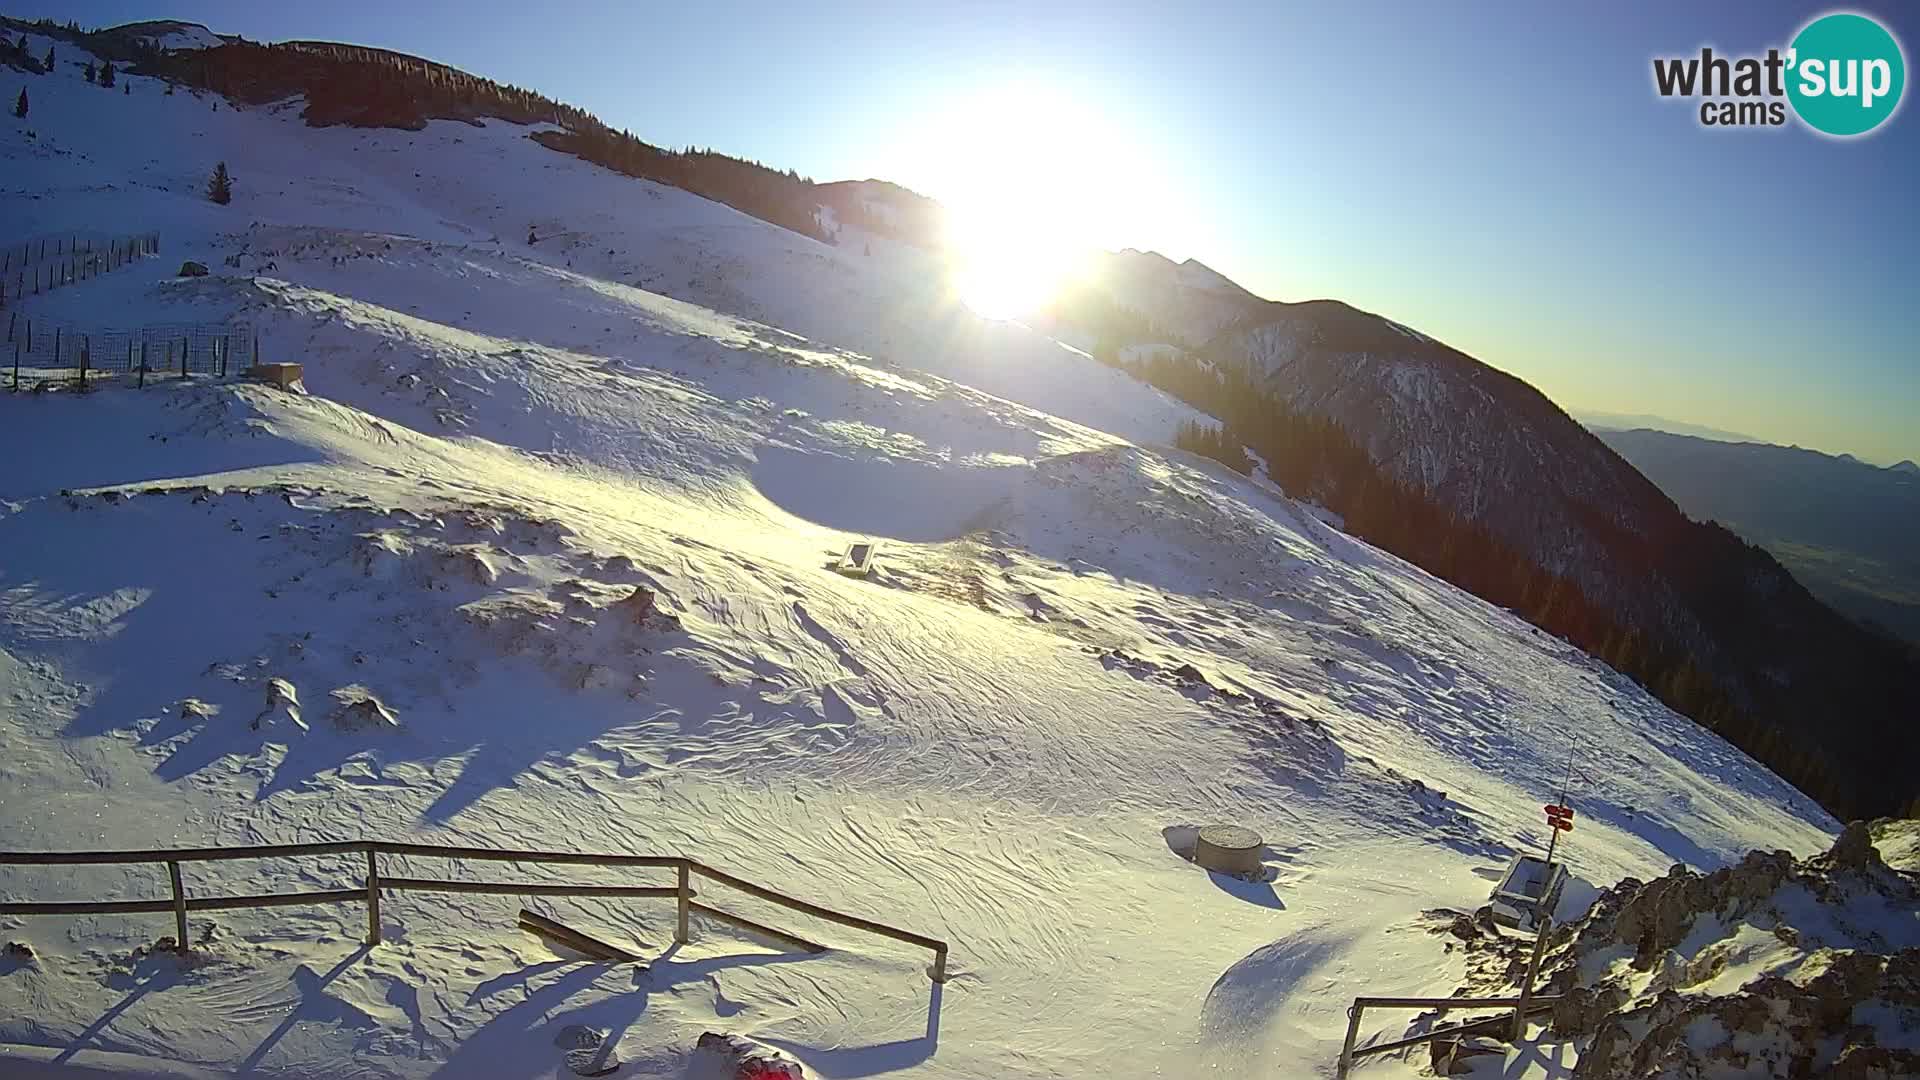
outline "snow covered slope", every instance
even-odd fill
[[[1595,885],[1684,863],[1711,870],[1755,846],[1824,849],[1837,825],[1767,771],[1565,643],[1333,529],[1282,494],[1160,445],[1187,410],[1079,353],[956,308],[937,281],[543,149],[511,125],[434,123],[421,133],[304,128],[296,107],[241,111],[130,77],[132,95],[107,94],[64,72],[35,84],[33,117],[0,140],[15,197],[0,204],[0,232],[160,229],[165,256],[27,302],[23,313],[76,325],[246,318],[269,356],[306,364],[305,394],[191,381],[0,397],[0,825],[11,848],[141,847],[373,837],[687,855],[800,895],[950,940],[955,978],[932,988],[920,954],[729,896],[727,905],[833,946],[818,958],[781,953],[714,922],[676,951],[667,903],[569,899],[547,908],[656,957],[648,973],[558,959],[512,927],[517,898],[396,894],[383,905],[385,944],[365,951],[357,907],[196,914],[194,961],[151,950],[165,917],[6,920],[4,936],[32,947],[0,964],[0,1042],[29,1046],[0,1059],[118,1067],[142,1059],[279,1076],[541,1076],[564,1072],[554,1036],[573,1023],[613,1031],[630,1075],[680,1076],[697,1033],[725,1027],[787,1050],[819,1076],[1310,1075],[1330,1069],[1351,994],[1445,992],[1465,971],[1414,925],[1426,908],[1477,905],[1509,853],[1544,840],[1537,813],[1575,754],[1574,911]],[[3,868],[8,897],[161,896],[153,867]],[[191,890],[288,891],[358,880],[347,859],[194,865]],[[1267,839],[1259,881],[1205,873],[1176,854],[1187,825],[1247,823]],[[879,542],[874,573],[852,580],[829,569],[854,538]],[[234,205],[212,207],[198,187],[220,158],[237,177]],[[213,265],[210,278],[172,279],[183,257]],[[418,863],[415,876],[500,874]]]

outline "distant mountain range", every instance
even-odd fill
[[[1736,443],[1766,441],[1754,436],[1672,419],[1654,414],[1633,414],[1577,409],[1569,411],[1575,418],[1590,429],[1597,431],[1623,431],[1644,429]]]
[[[1915,641],[1920,641],[1920,467],[1910,460],[1884,468],[1863,463],[1849,456],[1754,442],[1736,443],[1644,430],[1599,432],[1604,441],[1657,484],[1693,517],[1716,519],[1772,552],[1818,595],[1844,612],[1874,621]]]

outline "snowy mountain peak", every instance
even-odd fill
[[[119,25],[100,32],[101,36],[131,42],[137,42],[166,51],[191,50],[219,47],[228,41],[201,24],[177,20],[150,20]]]

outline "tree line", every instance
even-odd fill
[[[1269,476],[1292,496],[1313,501],[1341,515],[1348,531],[1564,639],[1630,677],[1670,707],[1726,738],[1842,818],[1901,812],[1920,802],[1920,779],[1905,765],[1881,773],[1886,786],[1862,782],[1861,770],[1847,763],[1876,748],[1849,747],[1805,719],[1813,712],[1861,710],[1895,719],[1912,692],[1913,652],[1889,640],[1886,655],[1853,656],[1860,643],[1856,636],[1832,634],[1834,655],[1820,658],[1839,675],[1814,693],[1782,689],[1760,701],[1685,644],[1659,628],[1628,625],[1569,578],[1546,569],[1478,523],[1469,521],[1389,475],[1340,424],[1323,416],[1301,413],[1240,370],[1220,370],[1185,357],[1162,354],[1116,365],[1223,421],[1219,429],[1188,421],[1176,433],[1175,444],[1241,468],[1233,459],[1243,445],[1264,459]],[[1717,524],[1681,519],[1669,532],[1618,542],[1639,569],[1674,583],[1681,599],[1720,635],[1715,643],[1744,658],[1772,645],[1740,630],[1767,616],[1755,609],[1749,579],[1769,556]],[[1888,730],[1882,751],[1896,757],[1913,742],[1913,731]],[[1852,670],[1873,673],[1850,680]]]
[[[240,42],[213,48],[148,56],[139,69],[248,103],[265,103],[301,93],[307,100],[305,119],[318,127],[335,124],[420,130],[433,118],[476,122],[493,118],[520,124],[549,123],[560,129],[535,132],[533,138],[549,148],[572,154],[616,172],[681,188],[810,237],[828,240],[817,221],[813,181],[793,171],[780,171],[758,162],[705,149],[670,150],[646,142],[629,132],[614,130],[587,111],[523,88],[481,78],[447,66],[385,50],[320,42],[291,42],[268,45]]]

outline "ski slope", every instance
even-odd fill
[[[385,945],[364,951],[360,908],[222,912],[190,965],[148,951],[165,917],[5,920],[38,959],[0,974],[0,1062],[285,1076],[566,1076],[553,1036],[570,1023],[611,1030],[631,1076],[679,1076],[701,1030],[735,1030],[790,1052],[821,1078],[1329,1075],[1354,993],[1448,994],[1464,965],[1413,925],[1425,910],[1477,907],[1509,854],[1545,842],[1539,811],[1574,760],[1571,909],[1618,877],[1727,864],[1752,847],[1823,850],[1838,825],[1770,773],[1578,650],[1337,530],[1283,494],[1163,445],[1187,408],[1027,328],[972,317],[910,251],[821,245],[679,191],[613,175],[535,144],[515,125],[435,123],[422,133],[305,128],[297,102],[246,110],[123,74],[133,93],[99,91],[65,66],[31,85],[33,114],[5,129],[0,237],[80,228],[163,233],[163,256],[26,302],[24,313],[81,327],[244,318],[268,357],[305,363],[304,394],[198,380],[0,397],[0,819],[9,849],[188,846],[362,837],[689,856],[792,893],[950,941],[954,978],[934,988],[920,953],[728,896],[726,906],[831,944],[819,958],[782,953],[712,923],[675,951],[668,903],[562,900],[546,909],[658,958],[648,973],[564,961],[512,927],[517,898],[396,894],[383,903]],[[1173,854],[1166,830],[1209,821],[1245,822],[1266,837],[1266,882],[1210,875]],[[0,891],[17,898],[164,896],[157,868],[3,868]],[[348,859],[194,865],[190,888],[244,893],[339,887],[359,874]],[[341,726],[339,703],[358,691],[376,695],[398,725]],[[865,580],[829,569],[855,538],[880,544]],[[236,176],[234,204],[216,208],[199,191],[215,159]],[[1415,1075],[1415,1060],[1374,1059],[1361,1076]],[[1369,1015],[1370,1035],[1398,1036],[1407,1019]],[[637,585],[657,598],[644,620],[625,602]],[[215,268],[207,279],[170,276],[189,257]],[[489,871],[418,862],[416,876]]]

